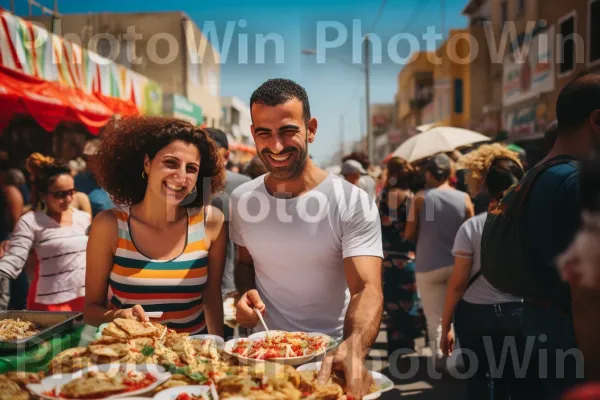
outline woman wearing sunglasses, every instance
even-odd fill
[[[68,166],[57,162],[53,158],[34,153],[26,161],[27,168],[33,177],[34,210],[22,216],[15,228],[8,249],[0,261],[0,275],[15,279],[23,269],[31,251],[35,251],[39,264],[30,291],[29,310],[42,311],[84,311],[87,232],[92,220],[89,214],[75,209],[71,205],[75,192],[73,179]]]
[[[120,120],[107,129],[92,167],[100,185],[114,198],[116,208],[98,213],[92,225],[87,252],[86,302],[85,317],[86,323],[95,326],[119,318],[148,320],[147,312],[162,312],[162,316],[156,320],[177,331],[195,334],[205,332],[223,336],[223,301],[221,291],[221,283],[226,254],[227,238],[222,212],[209,205],[212,196],[222,188],[225,174],[216,146],[203,130],[187,122],[170,118],[145,117]]]

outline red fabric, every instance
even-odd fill
[[[65,303],[48,305],[46,304],[34,303],[28,306],[28,310],[33,311],[38,311],[61,312],[83,312],[85,307],[85,297],[81,297]]]
[[[45,81],[19,72],[0,65],[0,81],[4,90],[0,90],[0,100],[3,106],[0,117],[8,117],[15,113],[26,113],[32,116],[38,124],[48,131],[53,131],[60,122],[71,122],[82,123],[92,134],[97,134],[100,128],[108,123],[112,117],[113,112],[102,102],[95,97],[87,94],[77,89],[65,87],[56,82]]]
[[[130,116],[135,116],[141,114],[136,104],[129,100],[125,100],[117,98],[106,96],[101,93],[96,92],[94,95],[102,102],[111,110],[115,113],[123,117]]]

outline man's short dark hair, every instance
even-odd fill
[[[424,166],[424,170],[429,172],[437,181],[443,181],[448,180],[450,176],[452,171],[452,161],[447,155],[443,153],[439,153],[431,157],[426,161]]]
[[[281,78],[269,79],[253,92],[250,101],[250,109],[255,103],[270,106],[275,106],[283,104],[288,101],[295,98],[302,102],[303,108],[303,118],[305,123],[307,124],[311,117],[309,101],[308,96],[304,88],[292,80]]]
[[[222,130],[215,128],[206,128],[204,129],[210,138],[214,141],[217,146],[223,148],[227,150],[229,149],[227,135]]]
[[[600,73],[596,72],[587,72],[579,75],[565,86],[561,91],[558,98],[556,106],[556,113],[558,124],[558,135],[562,134],[566,131],[581,128],[589,118],[593,111],[600,109]]]

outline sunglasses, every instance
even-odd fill
[[[70,196],[72,197],[76,192],[76,190],[74,189],[71,189],[67,190],[54,192],[50,192],[50,194],[54,196],[57,199],[65,199],[65,198]]]

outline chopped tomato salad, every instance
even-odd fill
[[[271,337],[257,340],[244,340],[237,343],[232,349],[233,353],[248,358],[260,360],[267,360],[279,358],[285,358],[300,357],[315,354],[325,350],[330,342],[323,336],[312,336],[306,333],[292,333],[286,332],[271,335]]]

